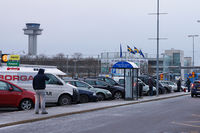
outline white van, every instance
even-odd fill
[[[20,67],[16,67],[0,66],[0,79],[6,80],[18,85],[19,86],[25,89],[29,90],[34,91],[32,86],[32,82],[33,78],[38,72],[39,68],[41,68],[45,69],[45,73],[49,78],[49,79],[46,83],[46,102],[49,103],[56,103],[60,105],[65,105],[78,102],[79,98],[79,96],[78,91],[76,87],[64,82],[62,79],[57,76],[58,75],[65,75],[65,73],[64,73],[55,67],[53,66],[45,66],[27,65],[21,65]]]

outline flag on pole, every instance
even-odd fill
[[[139,53],[139,51],[134,45],[134,51],[135,53]]]
[[[122,48],[120,43],[120,58],[122,58]]]
[[[127,51],[133,54],[135,54],[135,53],[127,44]]]
[[[139,51],[140,55],[142,55],[143,58],[145,58],[143,52],[141,50]]]

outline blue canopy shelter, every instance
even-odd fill
[[[139,68],[134,62],[126,61],[120,61],[116,63],[112,66],[112,68],[117,69],[123,69],[124,71],[124,81],[125,95],[125,99],[129,100],[129,99],[133,100],[131,99],[138,99],[138,93],[139,95],[138,86],[138,72]]]

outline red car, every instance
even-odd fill
[[[34,107],[35,101],[35,93],[27,90],[23,89],[20,87],[10,82],[3,80],[0,79],[0,106],[3,107],[17,107],[22,110],[29,110]]]

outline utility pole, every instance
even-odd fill
[[[158,85],[159,81],[158,78],[159,80],[159,0],[157,0],[157,59],[156,74],[157,79],[156,86],[156,91],[157,89],[156,93],[157,97],[159,95],[158,91],[159,93],[159,83]]]
[[[156,82],[156,94],[158,97],[159,93],[159,40],[162,39],[168,39],[166,38],[160,38],[159,36],[159,32],[160,28],[159,21],[160,18],[158,17],[162,14],[168,14],[166,13],[160,13],[160,2],[161,1],[157,0],[157,13],[151,13],[148,15],[156,15],[157,17],[157,37],[155,38],[150,38],[152,41],[152,39],[155,40],[156,38],[157,44],[157,56],[156,65],[157,63],[156,68],[156,79],[157,77]]]
[[[192,64],[194,68],[194,38],[200,36],[198,35],[188,35],[188,37],[192,37],[193,43],[193,63]]]

